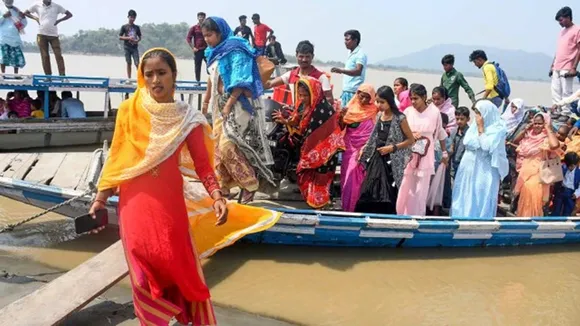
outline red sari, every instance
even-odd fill
[[[335,174],[338,161],[338,153],[345,149],[342,131],[339,125],[339,114],[326,100],[323,94],[321,83],[316,79],[309,77],[303,77],[296,84],[295,89],[297,93],[300,84],[307,87],[310,94],[310,103],[299,103],[297,98],[298,108],[294,115],[300,115],[299,133],[305,137],[301,150],[300,159],[297,169],[298,183],[299,188],[308,205],[316,209],[324,207],[331,202],[330,191]]]
[[[191,240],[188,217],[183,192],[183,178],[178,166],[180,149],[161,164],[149,172],[123,183],[120,187],[119,206],[121,238],[125,249],[134,290],[133,295],[135,312],[141,321],[147,321],[156,325],[166,325],[175,314],[177,319],[181,324],[208,325],[217,324],[209,297],[209,289],[205,283],[197,252]],[[199,146],[199,140],[203,138],[203,126],[197,126],[186,139],[186,144],[196,167],[196,171],[209,194],[220,187],[213,171],[205,148]]]

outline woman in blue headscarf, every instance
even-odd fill
[[[203,112],[207,114],[208,106],[211,110],[213,119],[213,133],[216,145],[216,170],[219,175],[222,190],[226,195],[230,193],[230,189],[237,186],[243,190],[242,203],[250,203],[259,186],[259,178],[275,185],[272,172],[267,166],[273,164],[273,157],[265,133],[265,115],[258,98],[263,94],[263,87],[256,61],[257,56],[254,50],[245,39],[233,36],[232,30],[223,18],[209,17],[201,25],[203,35],[208,46],[205,53],[208,62],[209,80],[203,108]]]
[[[485,218],[494,217],[497,210],[499,185],[508,173],[509,168],[505,145],[507,130],[505,123],[501,117],[498,109],[490,100],[482,100],[476,103],[474,110],[476,117],[476,124],[468,129],[463,141],[466,149],[461,161],[455,180],[453,192],[452,213],[453,217]]]

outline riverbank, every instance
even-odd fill
[[[65,273],[65,271],[44,265],[29,259],[15,256],[7,252],[0,251],[0,297],[0,309],[14,301],[29,294]],[[140,324],[134,315],[130,288],[125,281],[113,287],[93,301],[86,307],[67,318],[61,325],[66,326],[82,325],[87,326],[116,325],[131,326]],[[220,326],[286,326],[297,325],[277,320],[263,317],[258,315],[247,313],[231,308],[215,305],[216,316]]]

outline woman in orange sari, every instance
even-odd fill
[[[514,190],[514,194],[519,197],[517,216],[524,217],[537,217],[544,216],[543,206],[548,202],[550,193],[550,185],[542,183],[540,177],[540,169],[542,161],[548,158],[556,157],[556,152],[559,148],[560,144],[552,129],[550,116],[545,113],[539,113],[534,116],[532,121],[525,130],[520,133],[513,141],[520,144],[517,148],[518,160],[521,164],[517,181]]]
[[[359,163],[359,159],[361,151],[369,139],[373,131],[377,117],[378,112],[378,108],[375,104],[376,93],[372,85],[368,84],[362,84],[343,112],[345,113],[342,119],[342,125],[346,128],[344,136],[345,146],[346,149],[343,155],[341,170],[341,198],[343,211],[354,212],[360,196],[360,192],[362,184],[365,178],[365,172],[363,167]]]
[[[184,102],[173,100],[177,71],[175,58],[167,49],[151,49],[143,55],[138,72],[138,87],[135,93],[120,106],[111,148],[99,184],[99,191],[89,213],[94,215],[97,210],[104,208],[108,198],[119,191],[119,225],[132,285],[135,312],[142,325],[167,325],[174,316],[181,324],[216,325],[208,287],[205,283],[199,260],[232,243],[244,235],[266,229],[277,221],[279,215],[270,211],[225,202],[213,169],[213,144],[210,127],[202,114]],[[203,189],[184,180],[184,176],[200,179]]]
[[[335,175],[339,152],[344,151],[344,142],[339,122],[339,114],[325,98],[320,81],[311,77],[301,77],[295,85],[296,100],[295,98],[296,108],[289,119],[285,119],[281,113],[275,113],[274,118],[278,123],[285,124],[292,134],[301,135],[303,140],[301,148],[300,158],[297,168],[298,184],[301,193],[309,206],[316,209],[323,208],[331,203],[331,188]]]

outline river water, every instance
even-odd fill
[[[204,263],[204,271],[214,299],[218,303],[254,313],[272,316],[307,325],[580,325],[580,254],[577,245],[515,248],[487,248],[393,249],[313,248],[241,244],[225,249]],[[117,229],[111,228],[100,234],[75,238],[71,220],[55,214],[50,214],[7,234],[0,234],[0,258],[5,255],[23,257],[58,268],[69,269],[91,257],[118,239]],[[68,69],[72,74],[117,75],[123,72],[123,58],[67,56]],[[0,226],[34,215],[39,209],[0,197]],[[550,85],[539,83],[516,83],[515,89],[521,87],[534,103],[547,103]],[[371,81],[377,84],[390,84],[396,72],[371,72]],[[438,76],[423,75],[415,77],[426,82],[435,84]],[[28,54],[28,60],[33,66],[37,57]],[[83,60],[92,60],[93,64],[83,64]]]

